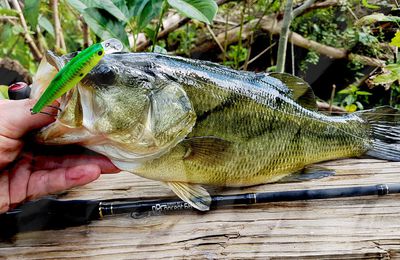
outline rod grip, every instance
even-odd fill
[[[8,91],[8,95],[11,100],[17,100],[29,98],[31,90],[31,88],[24,82],[18,82],[9,86]]]
[[[7,238],[11,237],[17,233],[30,231],[54,229],[63,229],[67,227],[86,224],[93,220],[100,218],[98,208],[99,202],[88,200],[79,200],[63,201],[47,198],[25,203],[22,206],[0,215],[0,238]]]

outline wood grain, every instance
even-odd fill
[[[373,196],[358,198],[273,203],[254,206],[228,207],[205,213],[188,212],[134,219],[126,215],[108,217],[85,226],[70,228],[64,230],[31,232],[17,235],[12,242],[0,241],[0,259],[64,259],[68,258],[123,259],[212,259],[220,258],[237,259],[249,258],[254,259],[276,258],[315,259],[327,258],[332,259],[383,259],[400,258],[400,194],[380,197]],[[321,165],[337,170],[337,174],[328,178],[300,183],[271,184],[239,189],[214,189],[215,194],[230,194],[242,192],[338,187],[400,182],[400,163],[386,162],[381,160],[363,159],[349,159],[337,161],[327,162]],[[173,196],[172,192],[157,182],[144,179],[128,173],[121,173],[114,175],[104,175],[95,182],[80,188],[73,189],[59,197],[66,199],[103,199],[133,197],[168,197]]]

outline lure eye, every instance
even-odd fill
[[[103,51],[99,51],[98,54],[100,57],[103,53]]]
[[[110,45],[110,43],[106,43],[105,46],[105,47],[109,47]]]

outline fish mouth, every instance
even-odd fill
[[[55,101],[57,102],[59,107],[53,106],[53,114],[49,114],[49,116],[54,116],[56,120],[54,122],[43,128],[37,133],[35,138],[38,143],[54,145],[83,143],[84,142],[91,137],[88,131],[82,126],[82,115],[80,107],[79,93],[76,86]]]

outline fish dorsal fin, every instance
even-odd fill
[[[195,137],[186,139],[182,141],[182,145],[186,146],[187,150],[186,154],[184,158],[186,160],[199,160],[206,164],[218,164],[224,161],[225,158],[230,156],[230,151],[229,147],[232,146],[230,142],[217,137],[209,136],[203,137]]]
[[[315,95],[312,89],[307,82],[300,78],[286,73],[270,73],[268,75],[281,81],[292,91],[292,98],[298,103],[305,108],[315,111],[317,110],[317,106],[316,99]]]
[[[211,199],[210,195],[206,189],[199,185],[181,182],[167,182],[167,184],[176,195],[184,201],[188,203],[195,208],[202,211],[206,211],[210,209]]]

